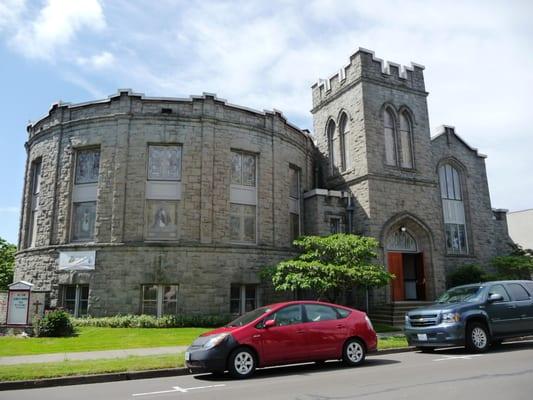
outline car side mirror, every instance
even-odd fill
[[[276,321],[272,319],[270,320],[265,321],[264,325],[262,326],[266,329],[276,326]]]
[[[502,295],[501,294],[493,293],[489,295],[488,300],[489,303],[499,302],[504,300]]]

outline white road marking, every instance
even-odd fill
[[[479,357],[484,356],[481,354],[476,354],[478,355],[473,355],[457,356],[453,356],[443,355],[444,358],[435,359],[432,361],[443,361],[461,359],[469,360],[472,359],[474,357]]]
[[[179,386],[175,386],[172,390],[157,391],[153,392],[140,393],[132,394],[133,397],[152,395],[162,394],[176,392],[186,393],[192,390],[204,389],[218,387],[222,387],[227,385],[223,384],[218,384],[216,385],[212,385],[202,386],[187,388],[183,388]]]

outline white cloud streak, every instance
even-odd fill
[[[59,51],[71,44],[77,34],[81,31],[85,30],[98,32],[104,29],[106,25],[102,9],[98,0],[48,0],[45,6],[40,10],[35,18],[30,22],[17,23],[16,33],[10,42],[11,47],[18,52],[29,58],[41,59],[52,61]],[[17,22],[13,17],[12,21]]]

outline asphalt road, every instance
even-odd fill
[[[428,354],[414,352],[368,357],[365,365],[357,368],[346,368],[334,361],[320,367],[310,364],[259,370],[253,378],[240,381],[232,380],[227,377],[216,378],[210,375],[196,375],[73,386],[0,392],[0,399],[62,400],[67,399],[85,400],[126,399],[153,400],[184,399],[188,400],[211,399],[231,400],[246,399],[340,400],[349,399],[387,400],[408,399],[412,400],[461,399],[531,400],[533,396],[533,341],[508,343],[481,355],[471,355],[460,349],[451,349]]]

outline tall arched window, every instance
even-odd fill
[[[401,166],[404,168],[413,168],[412,149],[412,134],[410,121],[405,111],[400,114],[400,132],[401,154]]]
[[[394,117],[391,111],[385,108],[383,117],[384,127],[385,152],[386,158],[386,164],[391,165],[397,165],[396,157],[395,130],[395,126]]]
[[[334,144],[335,140],[335,128],[336,128],[335,124],[333,120],[330,120],[330,121],[327,126],[328,153],[329,159],[330,170],[330,174],[334,173],[336,167],[335,156]]]
[[[348,129],[349,131],[348,124],[348,120],[347,116],[344,112],[341,116],[339,124],[340,142],[340,154],[341,170],[344,171],[349,168],[348,162],[349,158],[348,153]]]
[[[446,249],[449,254],[468,254],[468,247],[466,229],[466,222],[460,175],[456,168],[449,164],[444,164],[439,167],[439,180],[443,209],[446,243]]]

